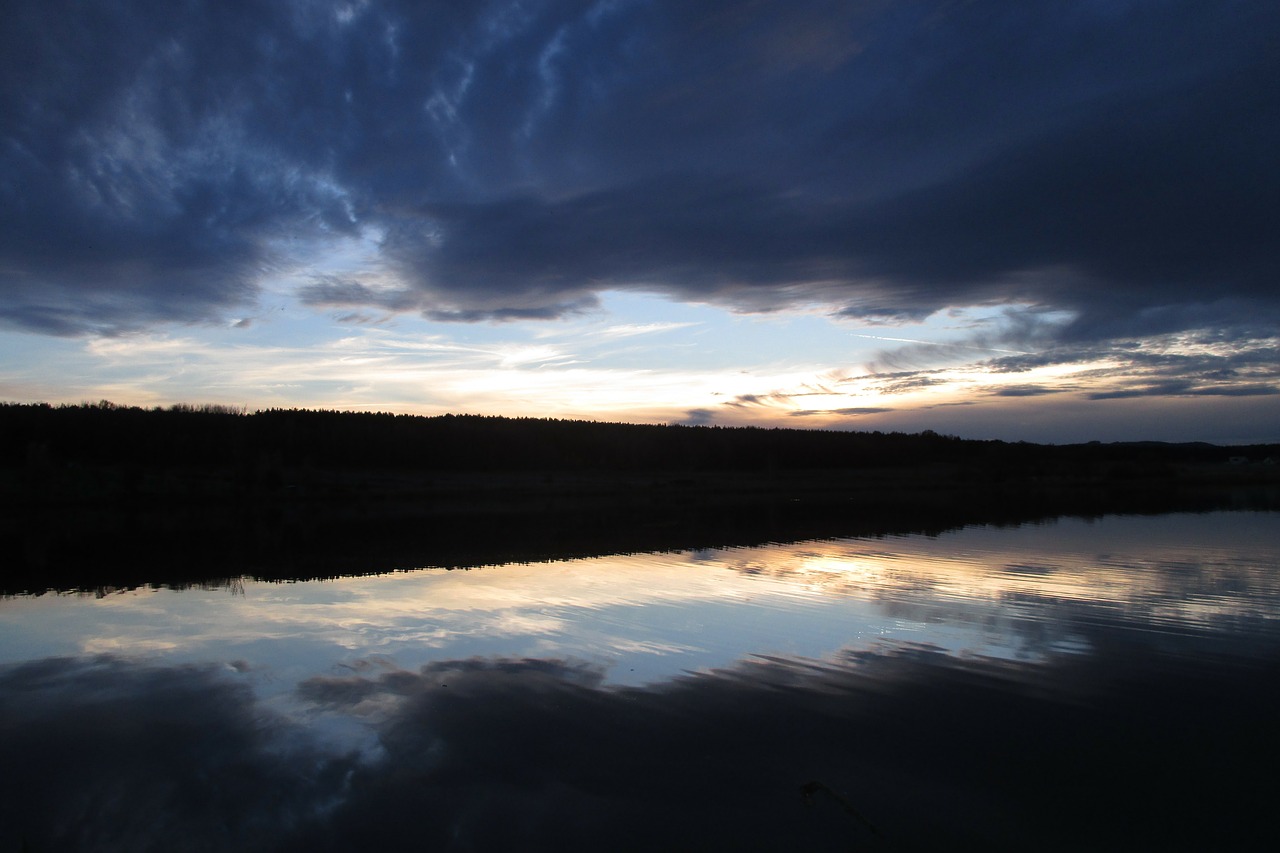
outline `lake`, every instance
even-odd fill
[[[143,588],[0,598],[0,845],[9,850],[331,850],[382,849],[893,850],[977,846],[1012,849],[1240,849],[1272,839],[1273,772],[1280,742],[1280,513],[1244,511],[1070,518],[1018,526],[971,526],[935,535],[863,537],[456,569],[432,569],[284,583],[241,579],[185,588]]]

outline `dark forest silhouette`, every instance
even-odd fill
[[[232,577],[306,578],[424,566],[462,567],[511,561],[882,533],[937,532],[968,523],[1014,523],[1054,516],[1280,506],[1280,445],[1223,447],[1207,444],[1130,443],[1053,445],[960,439],[927,431],[918,434],[652,425],[466,415],[422,416],[306,410],[239,411],[213,405],[146,409],[103,403],[78,405],[0,404],[0,533],[7,559],[0,592],[206,581]]]
[[[487,472],[570,471],[653,472],[813,470],[856,470],[886,466],[908,468],[939,463],[982,466],[989,474],[1053,473],[1058,465],[1128,465],[1131,473],[1142,473],[1141,466],[1180,463],[1220,463],[1237,456],[1254,462],[1277,456],[1280,445],[1222,447],[1204,443],[1172,444],[1153,442],[1059,445],[963,439],[926,430],[918,434],[719,426],[642,425],[588,421],[467,415],[422,416],[295,409],[244,413],[228,407],[181,405],[147,410],[104,402],[78,405],[0,404],[0,432],[6,469],[32,464],[241,469],[270,465],[292,468]]]

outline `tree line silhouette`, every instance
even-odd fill
[[[772,428],[625,424],[590,421],[470,415],[429,416],[299,409],[273,409],[251,412],[215,405],[143,409],[104,402],[78,405],[0,404],[0,463],[9,468],[52,466],[119,466],[232,469],[253,467],[462,472],[592,471],[603,472],[825,471],[916,467],[941,464],[974,466],[990,475],[1073,469],[1077,465],[1148,466],[1186,462],[1213,463],[1235,458],[1275,458],[1280,446],[1221,447],[1209,444],[1130,443],[1055,445],[964,439],[927,430],[917,434]]]
[[[106,403],[78,405],[0,404],[0,552],[0,593],[203,582],[242,575],[297,579],[429,565],[455,567],[615,553],[888,533],[935,532],[970,523],[1013,523],[1062,515],[1238,508],[1275,509],[1280,503],[1276,446],[1228,447],[1150,443],[1051,445],[962,439],[938,434],[646,425],[465,415],[421,416],[290,409],[249,412],[220,406],[127,407]]]

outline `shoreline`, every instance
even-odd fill
[[[459,568],[634,553],[750,545],[811,539],[938,533],[972,524],[1013,525],[1069,517],[1224,510],[1280,511],[1280,481],[1273,466],[1190,466],[1154,476],[1007,477],[997,480],[967,469],[870,469],[852,478],[848,472],[781,472],[769,477],[723,472],[694,477],[673,475],[485,474],[369,478],[315,475],[301,487],[291,483],[219,497],[191,497],[171,488],[182,478],[161,479],[172,491],[139,491],[113,500],[11,504],[0,527],[0,539],[10,557],[0,577],[0,595],[218,583],[242,576],[283,581],[384,573],[422,568]]]

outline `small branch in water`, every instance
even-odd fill
[[[845,798],[820,781],[813,780],[806,783],[800,787],[801,794],[807,807],[815,805],[815,795],[820,792],[824,792],[836,802],[846,812],[852,816],[875,835],[880,835],[878,829]]]

